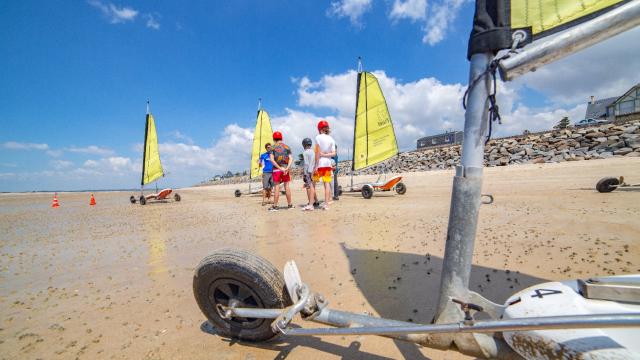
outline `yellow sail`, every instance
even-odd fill
[[[163,176],[163,169],[161,163],[159,154],[157,134],[154,120],[151,114],[149,113],[146,118],[146,125],[144,149],[142,179],[141,184],[144,185],[154,181]]]
[[[511,29],[526,28],[531,28],[531,32],[535,37],[563,29],[574,24],[587,20],[597,15],[601,12],[628,1],[628,0],[543,0],[536,1],[526,0],[511,0],[509,4],[511,25]]]
[[[398,154],[398,148],[392,122],[384,96],[376,78],[373,74],[366,72],[358,72],[355,123],[354,129],[353,170],[358,170],[378,163],[388,159]]]
[[[262,174],[262,169],[259,165],[258,162],[260,155],[266,151],[265,148],[266,143],[272,142],[272,134],[273,134],[269,116],[267,112],[262,109],[258,111],[253,141],[252,149],[250,178],[256,178]]]

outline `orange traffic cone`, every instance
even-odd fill
[[[52,208],[56,208],[60,206],[57,198],[57,193],[54,193],[54,197],[52,203]]]
[[[96,201],[93,194],[91,194],[90,202],[90,206],[92,206],[96,205]]]

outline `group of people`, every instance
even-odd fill
[[[337,149],[335,141],[330,135],[330,128],[327,121],[322,120],[317,124],[318,134],[315,138],[315,147],[311,138],[306,138],[301,142],[304,149],[303,155],[302,174],[304,186],[307,192],[308,202],[301,210],[305,211],[311,211],[317,208],[328,210],[332,197],[332,182],[335,163],[333,159],[337,154]],[[290,147],[283,142],[282,132],[276,131],[273,134],[273,144],[267,143],[265,147],[266,152],[262,154],[258,160],[263,172],[263,193],[262,204],[267,203],[273,193],[273,204],[269,207],[269,211],[276,211],[280,209],[278,205],[280,196],[280,185],[284,186],[285,194],[287,201],[287,208],[293,208],[290,186],[291,177],[290,173],[293,162],[293,157]],[[316,185],[320,181],[324,188],[324,202],[321,207],[316,193]]]

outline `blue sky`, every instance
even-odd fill
[[[227,170],[245,170],[258,97],[272,117],[274,125],[297,150],[301,138],[314,134],[313,125],[320,116],[334,122],[334,133],[343,150],[349,147],[353,113],[356,58],[362,55],[366,69],[376,72],[386,95],[402,149],[410,150],[419,136],[462,127],[462,110],[458,100],[466,85],[468,66],[465,55],[473,10],[472,1],[410,0],[272,1],[193,2],[92,0],[63,2],[17,1],[0,3],[0,18],[4,30],[0,34],[0,134],[0,191],[59,190],[136,187],[138,183],[146,98],[151,99],[151,108],[156,119],[163,162],[169,173],[160,186],[188,186]],[[638,60],[639,45],[629,45],[637,30],[604,43],[581,58],[574,57],[500,88],[507,124],[498,132],[505,134],[552,125],[565,114],[579,121],[588,95],[615,96],[638,81],[637,74],[613,73],[605,65]],[[603,58],[602,52],[620,54]]]

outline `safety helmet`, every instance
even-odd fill
[[[304,140],[303,138],[302,145],[304,147],[311,146],[312,144],[312,140],[309,138],[305,138]]]
[[[278,140],[282,140],[283,138],[281,132],[277,131],[276,130],[273,134],[273,139],[274,141]]]
[[[320,131],[325,127],[329,127],[329,123],[327,121],[323,120],[319,121],[317,127],[319,132]]]

